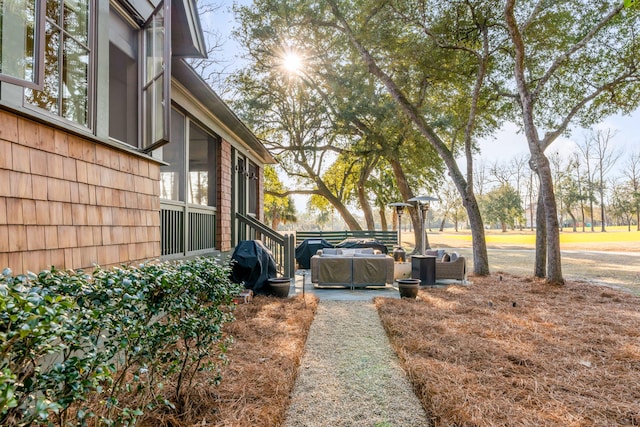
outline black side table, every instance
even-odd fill
[[[420,255],[411,255],[411,277],[417,279],[421,279],[421,286],[431,286],[435,285],[436,256]]]

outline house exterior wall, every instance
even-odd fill
[[[159,165],[153,160],[108,147],[63,131],[24,118],[0,109],[0,267],[8,266],[16,273],[46,269],[53,265],[57,268],[89,268],[96,264],[106,267],[160,257],[159,183]]]
[[[231,233],[232,215],[232,149],[230,143],[222,138],[219,148],[220,151],[217,174],[219,178],[217,182],[218,187],[217,190],[218,199],[217,203],[218,211],[216,229],[216,241],[218,245],[218,250],[225,252],[232,250],[232,237]]]

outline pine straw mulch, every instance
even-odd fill
[[[378,298],[376,304],[385,328],[424,407],[436,426],[640,426],[640,298],[623,292],[586,283],[569,282],[563,287],[547,285],[543,281],[500,273],[487,277],[471,277],[472,285],[422,289],[416,301]]]
[[[199,426],[275,426],[283,423],[291,392],[293,388],[309,329],[317,308],[318,298],[308,294],[304,300],[301,296],[284,299],[261,296],[255,297],[250,303],[238,305],[235,311],[236,320],[225,326],[225,331],[235,338],[226,355],[229,363],[222,367],[222,381],[218,386],[207,384],[213,372],[202,372],[194,382],[195,386],[185,391],[182,404],[183,413],[178,416],[174,414],[151,413],[140,424],[144,426],[170,426],[174,427]]]

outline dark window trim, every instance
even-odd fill
[[[31,81],[5,74],[0,72],[0,81],[4,81],[13,84],[36,90],[43,90],[44,88],[45,35],[46,7],[46,0],[36,0],[36,22],[34,26],[36,32],[36,36],[34,40],[34,47],[35,57],[33,74],[35,79]]]

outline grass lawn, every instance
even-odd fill
[[[567,227],[560,234],[561,249],[566,250],[574,249],[608,251],[625,251],[640,252],[640,231],[633,230],[628,232],[627,227],[608,227],[606,232],[602,232],[597,229],[592,233],[589,228],[583,233],[580,228],[576,233]],[[510,247],[535,248],[535,231],[527,230],[512,230],[505,232],[498,230],[485,230],[485,236],[488,247]],[[442,232],[438,231],[428,231],[429,244],[433,247],[470,247],[472,242],[471,233],[468,229],[456,232],[452,229],[446,229]],[[413,247],[413,233],[403,232],[402,237],[403,245]]]

